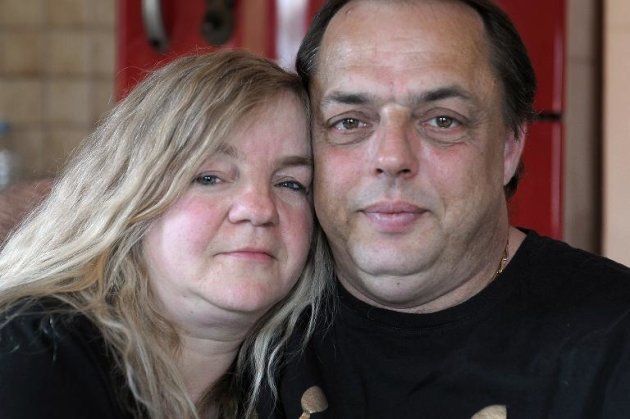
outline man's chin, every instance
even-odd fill
[[[403,311],[412,310],[426,303],[423,299],[425,296],[423,290],[426,286],[421,279],[413,279],[388,276],[367,280],[357,284],[340,281],[345,289],[358,299],[371,305],[392,310]]]

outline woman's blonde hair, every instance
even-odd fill
[[[223,51],[179,58],[152,73],[109,113],[92,135],[88,137],[70,161],[48,198],[11,237],[0,253],[0,310],[5,310],[18,302],[33,301],[43,297],[57,298],[92,320],[100,330],[116,357],[139,406],[153,418],[197,418],[205,407],[194,405],[172,360],[180,342],[173,324],[164,317],[150,290],[142,250],[142,239],[149,225],[167,209],[189,185],[201,163],[223,143],[228,142],[230,133],[252,112],[289,93],[298,98],[308,114],[308,97],[298,78],[269,61],[243,51]],[[308,266],[288,297],[269,312],[246,341],[224,388],[237,389],[251,381],[251,389],[242,398],[216,388],[211,400],[219,401],[223,417],[250,417],[257,394],[279,359],[280,349],[295,325],[301,312],[309,307],[312,314],[316,314],[322,294],[326,291],[330,265],[325,239],[316,225]],[[247,370],[252,374],[251,380],[243,378]]]

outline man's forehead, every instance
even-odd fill
[[[484,25],[481,18],[472,8],[457,0],[417,0],[413,1],[355,0],[343,6],[333,17],[324,31],[319,51],[320,61],[326,61],[327,56],[357,52],[357,48],[363,48],[364,53],[377,49],[380,43],[393,52],[404,52],[399,48],[408,48],[411,52],[418,40],[451,41],[458,43],[454,46],[478,48],[480,41],[486,41]]]
[[[460,7],[458,3],[448,2],[450,6],[430,0],[418,2],[424,7],[413,5],[413,10],[408,10],[407,3],[368,0],[354,1],[347,5],[348,13],[342,8],[331,22],[322,40],[316,69],[311,80],[311,89],[313,93],[321,95],[331,90],[338,90],[348,85],[359,86],[365,82],[365,89],[370,90],[381,87],[391,91],[403,91],[421,78],[427,79],[426,73],[431,73],[433,78],[443,75],[444,81],[436,81],[444,87],[459,81],[455,79],[448,80],[449,75],[468,78],[481,68],[485,71],[490,67],[488,48],[481,19],[468,6]],[[433,13],[438,19],[422,20],[427,13]],[[387,86],[399,83],[403,86]],[[423,90],[419,85],[415,90]],[[384,10],[382,14],[375,13]]]

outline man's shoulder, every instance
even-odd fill
[[[601,280],[606,281],[619,280],[630,285],[630,268],[610,259],[572,246],[562,241],[547,237],[541,236],[530,230],[522,247],[525,259],[530,266],[533,273],[556,275],[561,277],[582,278],[590,280]]]
[[[630,268],[607,258],[573,247],[563,242],[529,232],[526,241],[522,244],[523,252],[512,268],[512,274],[519,279],[516,286],[517,296],[530,307],[536,307],[553,318],[564,319],[565,322],[576,322],[592,328],[604,327],[611,322],[630,329]]]

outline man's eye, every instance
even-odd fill
[[[451,128],[458,125],[456,124],[458,124],[456,120],[455,119],[448,116],[440,116],[433,118],[429,121],[429,125],[430,125],[437,128],[446,129]]]
[[[203,174],[194,179],[196,180],[194,181],[196,182],[203,185],[213,185],[217,184],[221,182],[221,180],[218,176],[214,175]]]
[[[366,125],[365,123],[357,119],[353,118],[344,118],[334,124],[334,127],[341,130],[349,130],[361,128],[365,127]]]

